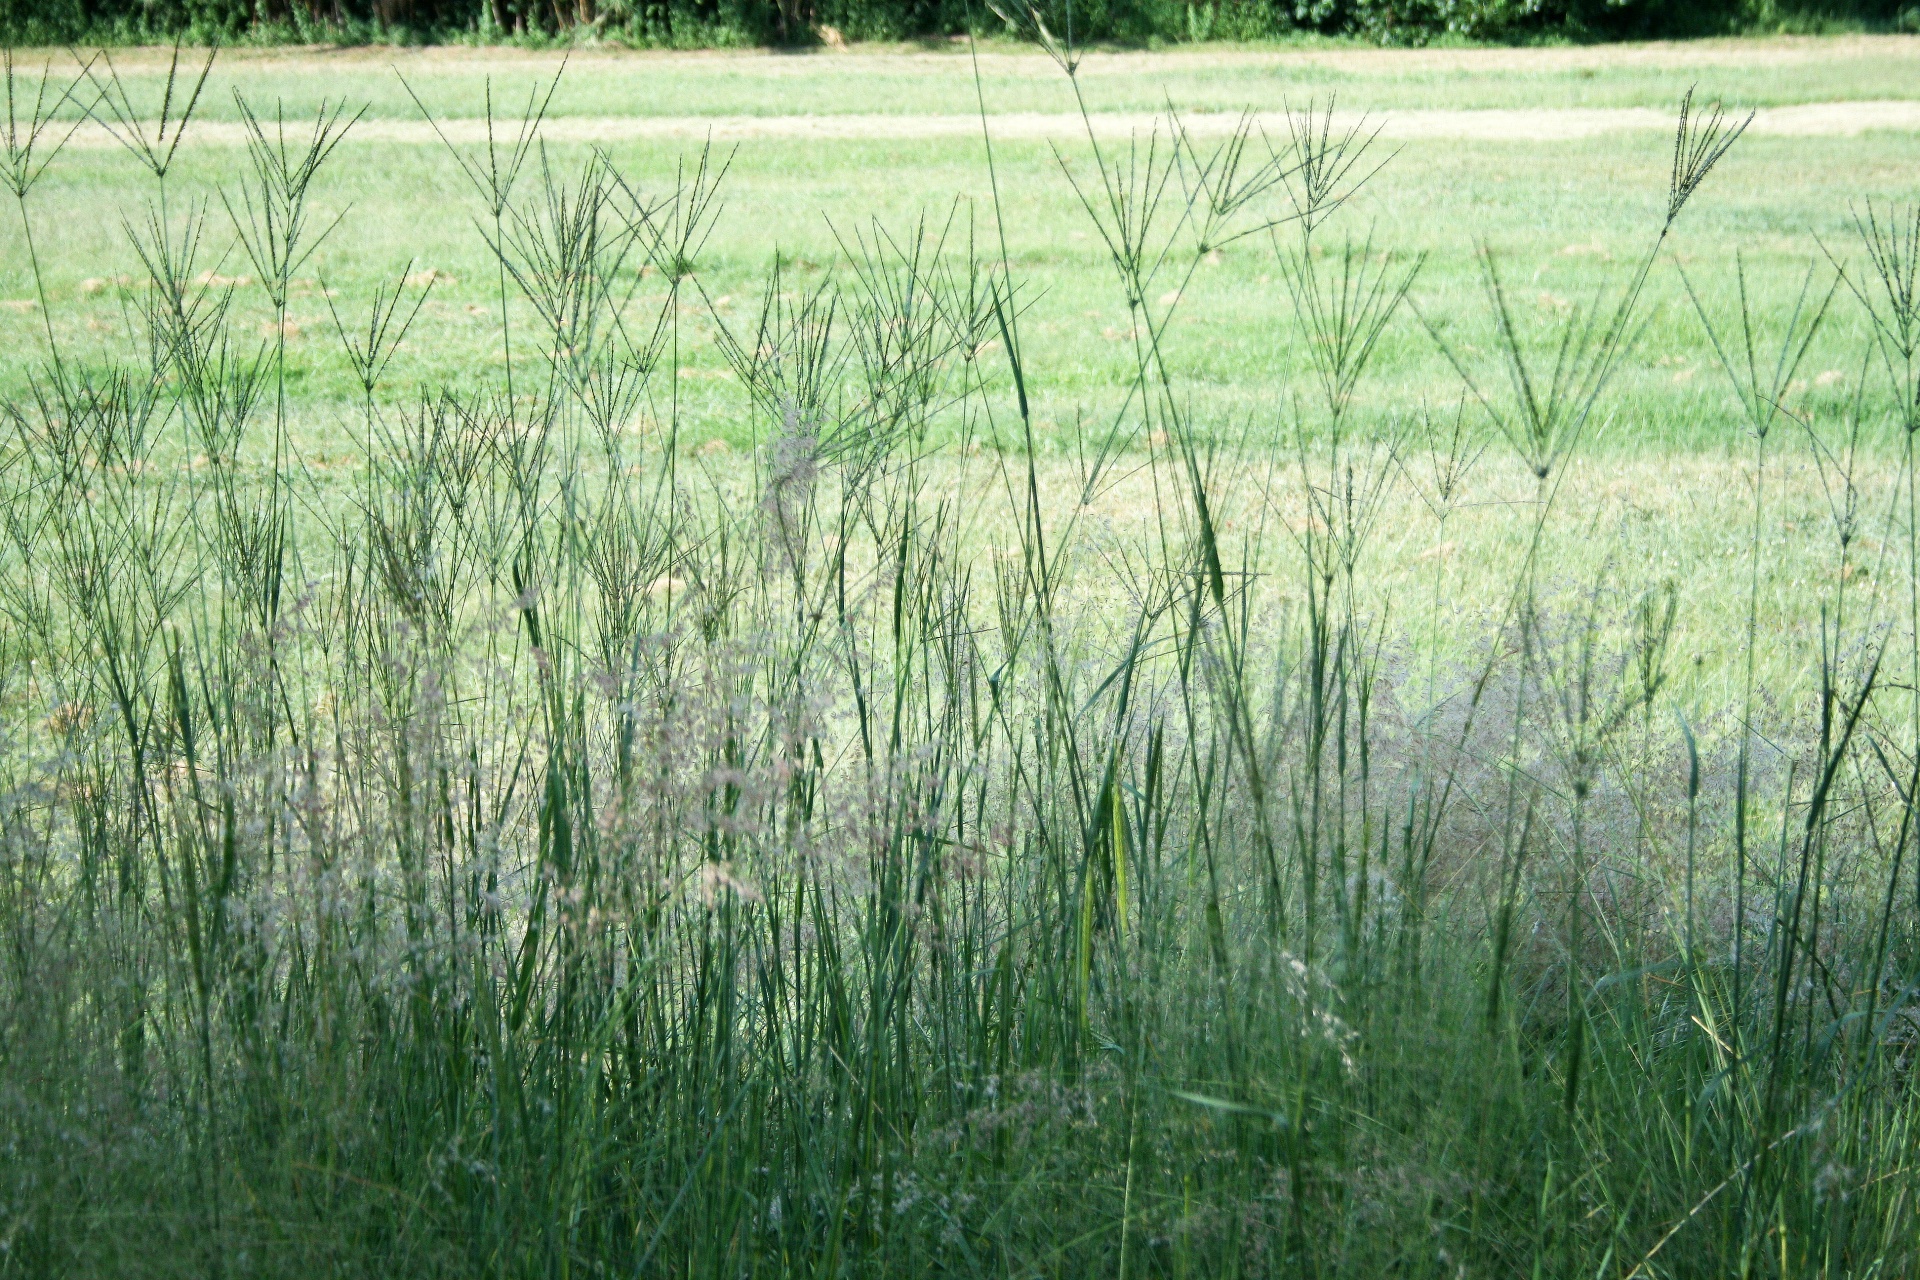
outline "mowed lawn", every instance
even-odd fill
[[[1860,102],[1844,132],[1744,138],[1687,218],[1651,279],[1652,323],[1618,387],[1607,438],[1625,445],[1717,446],[1728,432],[1730,407],[1674,265],[1683,263],[1709,297],[1725,300],[1738,252],[1770,316],[1789,306],[1809,263],[1854,256],[1850,220],[1868,204],[1912,197],[1920,139],[1911,122],[1876,129],[1893,99],[1920,97],[1920,39],[1890,38],[1550,50],[1091,52],[1078,73],[1089,110],[1142,116],[1174,105],[1218,131],[1217,113],[1337,103],[1344,113],[1503,111],[1502,128],[1553,132],[1570,110],[1672,109],[1687,88],[1735,107]],[[687,133],[583,139],[574,124],[710,117],[731,135],[713,144],[728,165],[717,226],[700,261],[699,285],[714,308],[688,315],[692,371],[718,371],[711,323],[748,324],[776,253],[801,280],[840,269],[853,236],[946,228],[949,250],[998,256],[985,153],[978,129],[921,136],[760,136],[726,124],[740,117],[964,117],[978,112],[973,60],[961,46],[929,53],[572,55],[552,101],[546,163],[563,183],[597,146],[640,191],[662,191],[701,144]],[[240,163],[234,95],[302,121],[326,98],[367,112],[317,182],[315,204],[342,220],[301,273],[314,282],[293,306],[299,406],[317,425],[354,393],[320,284],[345,319],[402,269],[439,272],[437,286],[393,372],[393,385],[483,380],[492,354],[495,268],[476,221],[482,205],[407,94],[402,73],[437,114],[454,121],[482,116],[489,82],[502,116],[516,116],[534,85],[560,71],[561,56],[493,50],[370,50],[335,53],[223,52],[187,141],[168,191],[170,214],[206,213],[205,268],[234,278],[250,275],[220,196],[237,199]],[[1575,138],[1477,139],[1471,117],[1426,138],[1388,127],[1374,149],[1385,164],[1344,212],[1327,244],[1349,237],[1404,263],[1426,256],[1410,296],[1424,314],[1473,343],[1488,318],[1474,250],[1493,250],[1526,320],[1546,325],[1622,276],[1649,244],[1665,199],[1669,137],[1644,123]],[[1092,146],[1059,122],[1077,111],[1070,83],[1045,56],[996,50],[980,58],[980,84],[995,144],[1007,244],[1026,300],[1034,388],[1049,423],[1111,413],[1133,369],[1127,306],[1067,173],[1094,182]],[[1198,273],[1180,303],[1171,346],[1203,422],[1276,421],[1303,368],[1277,252],[1292,242],[1285,228],[1225,247]],[[126,154],[90,132],[61,153],[29,204],[58,329],[104,358],[125,336],[116,280],[145,278],[128,236],[156,191]],[[45,352],[17,216],[0,223],[0,388],[16,396]],[[1368,398],[1381,409],[1454,396],[1457,380],[1409,312],[1385,335]],[[744,445],[752,427],[719,377],[688,381],[690,446],[716,435]],[[1840,308],[1813,370],[1828,395],[1843,395],[1862,333],[1852,308]],[[133,51],[114,61],[157,112],[163,57]],[[540,177],[531,165],[515,194],[531,201]],[[1128,141],[1105,129],[1108,159],[1127,153]],[[1055,116],[1044,138],[1016,117]],[[1132,120],[1143,160],[1152,125]],[[240,298],[267,316],[258,289]]]
[[[1490,250],[1543,360],[1571,312],[1613,294],[1648,249],[1664,211],[1671,135],[1659,123],[1689,87],[1736,110],[1846,103],[1823,122],[1766,118],[1736,146],[1685,215],[1648,281],[1647,328],[1608,395],[1568,483],[1560,570],[1569,588],[1679,580],[1688,591],[1680,628],[1703,705],[1726,706],[1743,612],[1747,436],[1679,272],[1688,274],[1723,328],[1736,324],[1735,262],[1742,258],[1763,337],[1784,321],[1809,278],[1812,303],[1828,294],[1836,261],[1858,263],[1854,218],[1916,196],[1920,133],[1899,103],[1920,97],[1920,39],[1879,38],[1532,50],[1374,51],[1340,47],[1087,55],[1078,76],[1108,164],[1164,159],[1167,135],[1147,118],[1170,104],[1190,114],[1203,147],[1222,136],[1221,113],[1328,104],[1383,127],[1366,168],[1383,161],[1320,243],[1351,242],[1392,270],[1419,269],[1408,298],[1493,387],[1492,318],[1475,252]],[[1068,494],[1082,442],[1123,414],[1136,366],[1128,306],[1072,179],[1094,192],[1098,169],[1069,80],[1043,55],[998,46],[975,60],[959,45],[937,50],[805,54],[571,55],[549,108],[552,138],[524,171],[515,196],[532,207],[545,171],[564,186],[597,147],[640,192],[664,192],[699,155],[703,121],[714,127],[713,163],[726,165],[719,213],[683,314],[678,439],[708,467],[738,465],[761,431],[713,339],[716,324],[750,330],[777,254],[790,289],[843,273],[856,240],[942,238],[949,254],[997,262],[1002,230],[1021,297],[1038,448]],[[357,468],[358,392],[334,326],[361,318],[376,287],[431,272],[435,285],[384,384],[392,409],[429,388],[499,385],[497,269],[483,233],[483,203],[421,116],[400,76],[464,139],[491,93],[509,134],[530,92],[562,71],[562,56],[489,50],[222,53],[166,190],[168,218],[205,217],[201,269],[236,280],[253,275],[231,229],[243,167],[234,94],[303,122],[327,99],[366,113],[318,179],[315,203],[339,223],[300,272],[289,324],[290,400],[303,448],[322,482]],[[1281,264],[1293,234],[1285,225],[1214,252],[1179,296],[1167,352],[1195,430],[1286,463],[1308,371]],[[130,292],[145,278],[130,238],[158,203],[156,184],[106,138],[86,130],[60,155],[27,206],[62,343],[96,361],[132,355]],[[1442,539],[1415,502],[1396,502],[1385,517],[1379,580],[1400,621],[1421,632],[1467,610],[1495,610],[1523,546],[1525,477],[1496,442],[1472,480],[1474,511]],[[1779,482],[1766,590],[1779,636],[1761,663],[1785,698],[1816,647],[1805,585],[1831,557],[1825,490],[1804,438],[1789,431],[1774,445]],[[1461,381],[1410,308],[1386,330],[1358,403],[1367,429],[1402,439],[1423,409],[1449,414],[1461,399]],[[1860,382],[1868,328],[1844,286],[1790,396],[1810,424],[1838,422]],[[20,398],[44,359],[44,332],[16,214],[0,221],[0,390]],[[1879,501],[1893,480],[1894,441],[1872,429],[1858,482]],[[114,62],[157,109],[165,55],[130,51]],[[1124,527],[1152,491],[1142,484],[1114,488],[1105,513]],[[265,296],[244,283],[235,296],[264,344],[271,329]],[[1001,197],[997,214],[977,115],[983,98]],[[1286,143],[1270,113],[1253,145]],[[1177,217],[1179,175],[1167,183],[1163,217]],[[660,293],[657,277],[637,282],[639,309]],[[1174,301],[1171,270],[1154,307]],[[1286,213],[1277,189],[1264,213]]]

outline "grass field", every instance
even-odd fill
[[[879,222],[896,232],[920,218],[985,237],[992,229],[972,72],[964,50],[912,55],[575,56],[550,111],[559,120],[867,114],[963,117],[960,136],[876,140],[744,137],[720,147],[733,161],[698,284],[722,318],[752,309],[776,251],[792,256],[803,274],[844,264],[839,241]],[[1351,110],[1630,107],[1668,109],[1690,84],[1739,106],[1815,102],[1883,102],[1920,97],[1920,40],[1889,38],[1646,48],[1613,60],[1596,50],[1091,55],[1080,72],[1094,112],[1281,110],[1330,99]],[[471,189],[421,120],[394,71],[406,73],[436,113],[472,120],[490,77],[511,114],[560,57],[454,50],[229,55],[207,88],[204,119],[231,122],[234,91],[309,114],[323,97],[369,107],[364,134],[390,123],[411,128],[409,143],[349,140],[313,196],[318,209],[347,216],[301,274],[354,302],[408,266],[446,273],[394,368],[395,381],[458,381],[488,358],[492,272]],[[1660,201],[1667,140],[1656,126],[1550,142],[1410,138],[1356,201],[1340,231],[1400,256],[1429,255],[1412,296],[1427,312],[1469,325],[1481,315],[1472,250],[1483,240],[1501,254],[1530,308],[1551,311],[1585,299],[1630,247]],[[1107,282],[1101,247],[1060,170],[1062,160],[1085,178],[1089,161],[1066,80],[1042,55],[989,53],[981,66],[988,112],[1055,114],[1055,139],[1003,139],[998,148],[1009,245],[1029,294],[1043,422],[1112,413],[1131,370],[1124,302]],[[1677,260],[1718,272],[1739,248],[1769,280],[1783,280],[1850,233],[1850,207],[1901,196],[1919,131],[1912,126],[1839,136],[1755,137],[1728,160],[1713,206],[1676,246]],[[1226,248],[1200,272],[1170,340],[1204,420],[1273,419],[1268,388],[1301,372],[1273,245],[1259,235]],[[41,248],[65,341],[102,351],[118,340],[121,298],[98,284],[141,274],[120,217],[98,213],[132,178],[129,158],[96,134],[72,147],[35,194]],[[1640,360],[1626,374],[1607,444],[1711,447],[1728,439],[1728,399],[1711,376],[1710,353],[1669,262],[1650,284],[1656,313]],[[307,287],[293,309],[299,409],[321,431],[332,407],[353,400],[350,374],[318,287]],[[1384,340],[1377,368],[1382,403],[1450,393],[1454,379],[1419,326],[1403,316]],[[0,230],[11,311],[0,311],[0,385],[17,393],[36,353],[31,280],[15,218]],[[602,145],[640,187],[662,187],[698,139],[615,137]],[[690,446],[713,434],[746,444],[738,394],[692,378]],[[212,199],[238,144],[195,146],[190,132],[176,184],[186,199]],[[717,372],[705,305],[690,316],[692,368]],[[1816,377],[1858,345],[1857,321],[1839,316]],[[158,102],[154,55],[119,56],[134,86]],[[551,161],[563,171],[583,160],[589,144],[555,142]],[[252,290],[241,297],[265,323],[264,299]],[[228,253],[222,274],[249,273]],[[1765,290],[1764,311],[1786,304]]]
[[[1743,422],[1675,265],[1721,285],[1738,251],[1754,273],[1756,315],[1778,325],[1824,243],[1847,256],[1855,212],[1903,193],[1920,130],[1872,128],[1882,104],[1919,99],[1920,39],[1691,43],[1620,50],[1231,52],[1089,55],[1080,74],[1095,113],[1279,111],[1329,99],[1354,112],[1668,107],[1691,84],[1739,105],[1861,103],[1842,134],[1751,136],[1723,163],[1712,198],[1648,282],[1648,326],[1584,447],[1599,459],[1744,457]],[[853,237],[914,228],[998,249],[970,59],[960,47],[934,53],[571,56],[549,109],[563,139],[566,124],[879,114],[962,120],[963,131],[916,138],[739,137],[716,148],[729,163],[719,210],[684,310],[679,443],[690,452],[715,439],[745,451],[760,431],[713,338],[716,322],[751,325],[776,253],[808,284],[845,273]],[[304,54],[233,52],[217,64],[175,175],[175,198],[202,202],[211,215],[204,267],[232,279],[251,275],[216,195],[239,153],[234,92],[310,114],[324,98],[368,109],[312,197],[322,220],[342,219],[300,273],[289,307],[289,409],[322,477],[351,474],[360,394],[335,326],[403,272],[434,276],[434,289],[388,371],[388,386],[485,387],[499,370],[495,271],[473,190],[401,84],[402,73],[446,121],[473,122],[490,80],[508,116],[561,67],[562,57],[475,49]],[[1439,137],[1385,138],[1387,162],[1346,209],[1335,246],[1357,237],[1402,263],[1425,257],[1409,298],[1470,348],[1492,346],[1474,250],[1492,246],[1531,318],[1550,322],[1621,276],[1662,196],[1668,144],[1657,118],[1582,138],[1482,139],[1472,118]],[[988,51],[980,64],[991,129],[1042,112],[1051,138],[1017,135],[996,144],[1008,246],[1024,293],[1038,451],[1060,464],[1125,405],[1135,360],[1124,298],[1062,166],[1087,181],[1091,158],[1066,79],[1042,54]],[[1307,371],[1274,240],[1259,234],[1210,254],[1191,280],[1164,343],[1201,434],[1279,443],[1293,420],[1275,386],[1299,387]],[[124,151],[95,127],[79,135],[33,195],[37,233],[58,340],[85,359],[122,349],[140,266],[118,198],[138,172]],[[1457,375],[1413,316],[1402,311],[1383,335],[1362,397],[1385,416],[1448,406],[1462,393]],[[18,397],[46,349],[18,220],[0,224],[12,309],[0,311],[0,387]],[[664,187],[700,147],[698,135],[623,137],[612,127],[604,141],[554,141],[548,161],[568,173],[598,147],[642,190]],[[1865,320],[1839,308],[1808,356],[1795,396],[1834,412],[1857,385]],[[1710,554],[1690,557],[1700,575],[1695,646],[1713,652],[1732,637],[1720,610],[1738,608],[1738,567]],[[1786,455],[1799,481],[1798,548],[1815,555],[1821,497],[1805,454]],[[165,54],[116,54],[136,100],[158,101]],[[1620,528],[1619,487],[1595,478],[1591,527]],[[265,294],[239,289],[236,310],[264,336],[273,326]],[[1778,682],[1798,679],[1812,648],[1775,651]],[[1684,523],[1701,497],[1649,479]],[[1701,547],[1730,532],[1718,516],[1697,520]],[[645,311],[662,295],[642,280],[631,305]],[[1554,116],[1536,113],[1517,127],[1552,134]],[[1805,575],[1784,558],[1776,565],[1782,589]],[[1417,524],[1400,538],[1409,557],[1424,548]],[[1717,501],[1728,487],[1709,467],[1705,493]],[[525,326],[532,310],[516,297],[513,323]]]
[[[498,209],[485,199],[487,93],[508,138],[560,57],[476,50],[223,53],[174,154],[114,137],[179,118],[165,54],[117,53],[98,102],[36,182],[31,86],[7,143],[16,203],[0,232],[0,1274],[453,1276],[1896,1277],[1920,1268],[1920,467],[1919,38],[1852,38],[1583,49],[1374,51],[1338,46],[1087,55],[1076,77],[1016,45],[804,55],[573,55]],[[311,124],[324,99],[360,113],[338,142]]]

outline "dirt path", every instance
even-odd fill
[[[871,141],[978,136],[982,124],[976,115],[831,115],[827,116],[565,117],[547,121],[542,134],[552,142],[599,143],[654,139],[730,141],[760,139]],[[1533,110],[1389,109],[1336,121],[1340,124],[1378,128],[1383,138],[1551,142],[1646,130],[1672,130],[1673,114],[1648,108],[1577,108]],[[1920,101],[1868,101],[1822,103],[1759,110],[1751,127],[1754,134],[1803,137],[1856,135],[1873,129],[1920,133]],[[1016,113],[990,116],[990,129],[996,139],[1049,139],[1082,136],[1086,125],[1076,115]],[[376,120],[357,125],[351,137],[363,143],[425,144],[439,141],[435,131],[423,122]],[[1150,114],[1100,113],[1091,117],[1095,131],[1104,138],[1147,134],[1164,121]],[[188,145],[237,145],[245,141],[240,125],[203,121],[190,127]],[[1240,118],[1230,113],[1201,112],[1182,117],[1190,135],[1219,137],[1235,128]],[[475,120],[454,120],[441,126],[450,140],[467,145],[486,141],[485,125]],[[115,146],[107,131],[92,125],[76,133],[68,145],[90,148]],[[1289,118],[1279,111],[1253,114],[1252,122],[1270,136],[1285,136]]]

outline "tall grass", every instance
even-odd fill
[[[719,335],[761,442],[744,464],[680,448],[677,377],[725,160],[705,154],[656,186],[596,155],[569,171],[538,144],[542,97],[465,165],[498,269],[498,389],[470,395],[384,380],[427,287],[406,277],[334,319],[360,381],[359,464],[345,484],[307,463],[287,413],[286,290],[326,225],[311,210],[352,114],[298,126],[244,103],[250,170],[214,204],[167,189],[167,167],[198,93],[190,73],[169,77],[167,108],[133,103],[110,69],[47,90],[6,144],[23,219],[48,121],[87,103],[144,164],[153,195],[125,224],[149,280],[120,363],[93,368],[50,346],[31,396],[7,407],[0,643],[0,1274],[1903,1276],[1920,1266],[1914,1159],[1920,732],[1914,621],[1850,579],[1914,573],[1912,218],[1863,210],[1860,244],[1810,272],[1784,333],[1761,334],[1739,273],[1737,343],[1714,287],[1688,281],[1752,427],[1756,585],[1773,433],[1803,436],[1833,499],[1834,576],[1804,589],[1822,652],[1811,705],[1778,709],[1753,684],[1759,589],[1745,628],[1746,701],[1696,727],[1669,700],[1669,647],[1688,587],[1553,563],[1545,531],[1568,516],[1562,481],[1638,336],[1646,284],[1738,125],[1682,107],[1668,205],[1624,277],[1538,332],[1483,252],[1491,348],[1466,344],[1454,317],[1419,314],[1463,378],[1456,411],[1380,405],[1364,394],[1377,339],[1411,317],[1421,263],[1353,227],[1350,199],[1387,157],[1311,108],[1281,140],[1242,129],[1208,151],[1179,126],[1062,157],[1133,317],[1133,394],[1114,421],[1080,427],[1069,479],[1038,461],[1024,291],[988,208],[841,234],[847,270],[813,285],[773,268],[756,315]],[[1313,377],[1273,391],[1271,432],[1193,421],[1166,334],[1210,253],[1248,237],[1269,241]],[[1443,544],[1468,474],[1496,467],[1527,486],[1521,567],[1479,633],[1407,631],[1371,547],[1385,510],[1421,503]],[[1852,297],[1871,314],[1870,372],[1844,422],[1810,418],[1784,394],[1828,310]],[[1144,476],[1155,501],[1136,539],[1101,528],[1101,495]],[[261,343],[220,265],[245,256],[272,317]],[[1881,437],[1903,441],[1898,502],[1862,482]],[[1027,16],[1070,77],[1077,54]],[[1421,595],[1448,598],[1445,556]]]

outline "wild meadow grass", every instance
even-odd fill
[[[1905,1276],[1920,1266],[1915,1133],[1920,974],[1920,587],[1914,434],[1920,427],[1920,213],[1861,196],[1824,252],[1789,274],[1683,249],[1741,146],[1742,118],[1686,100],[1635,246],[1566,307],[1520,306],[1514,269],[1491,247],[1458,265],[1476,284],[1441,308],[1417,286],[1433,263],[1378,240],[1351,206],[1383,169],[1423,163],[1308,108],[1285,134],[1196,139],[1172,113],[1129,145],[1089,134],[1063,175],[1125,321],[1130,375],[1112,410],[1036,437],[1035,291],[1008,250],[1019,203],[985,138],[992,201],[838,229],[839,274],[772,266],[759,298],[720,308],[702,266],[731,175],[721,150],[651,173],[541,146],[542,97],[451,152],[490,278],[487,363],[455,382],[397,380],[393,364],[436,284],[416,271],[324,305],[351,382],[349,466],[306,447],[289,329],[314,253],[353,222],[321,211],[357,107],[286,116],[239,98],[246,156],[211,190],[178,172],[205,74],[185,56],[153,95],[97,61],[71,81],[12,72],[4,174],[24,244],[45,236],[39,189],[78,108],[118,139],[145,193],[115,207],[135,257],[118,345],[69,343],[34,253],[39,346],[0,451],[0,1275]],[[1649,280],[1679,264],[1689,312],[1741,423],[1732,455],[1689,465],[1733,599],[1699,621],[1704,576],[1660,467],[1587,456],[1647,349]],[[1258,429],[1201,419],[1169,337],[1216,253],[1259,250],[1288,306],[1293,363],[1271,382]],[[752,414],[743,445],[682,447],[695,313]],[[1411,329],[1450,376],[1427,396],[1379,395],[1373,363]],[[1837,335],[1849,361],[1844,395],[1802,391]],[[1036,29],[1072,93],[1081,54]]]
[[[1832,101],[1873,120],[1873,99],[1907,96],[1920,81],[1920,39],[1864,41],[1754,41],[1598,49],[1087,54],[1076,72],[1094,112],[1127,111],[1144,122],[1171,101],[1196,107],[1194,129],[1226,129],[1244,105],[1270,112],[1332,93],[1342,114],[1395,108],[1640,108],[1652,126],[1576,140],[1382,137],[1382,154],[1405,145],[1410,162],[1388,164],[1347,206],[1344,227],[1398,254],[1427,254],[1414,297],[1475,347],[1492,340],[1473,253],[1484,239],[1511,264],[1518,304],[1551,321],[1633,252],[1664,196],[1663,119],[1687,82],[1745,104]],[[571,171],[601,149],[625,174],[663,175],[701,143],[700,127],[769,111],[779,123],[881,110],[960,123],[963,133],[929,137],[743,137],[718,146],[732,161],[699,275],[714,308],[687,306],[680,440],[691,448],[722,437],[742,456],[754,442],[739,388],[712,341],[713,317],[747,323],[776,251],[799,280],[841,271],[840,235],[875,218],[896,229],[962,200],[981,210],[991,205],[968,57],[959,54],[569,56],[543,132],[551,162]],[[368,106],[309,200],[319,219],[348,215],[294,279],[288,317],[290,430],[308,457],[349,455],[361,391],[335,331],[326,291],[344,308],[400,275],[433,273],[434,287],[387,372],[390,389],[429,383],[478,393],[498,379],[496,271],[471,221],[467,181],[421,117],[394,68],[458,137],[480,132],[488,83],[501,110],[519,111],[562,59],[515,50],[223,51],[174,166],[175,189],[210,199],[245,160],[235,96],[308,120],[324,95]],[[1587,456],[1729,452],[1741,421],[1672,263],[1718,267],[1739,252],[1760,280],[1784,279],[1852,234],[1847,207],[1861,193],[1900,193],[1913,131],[1873,126],[1854,136],[1793,137],[1752,131],[1717,171],[1714,208],[1649,280],[1642,357],[1621,370]],[[1007,218],[1007,256],[1031,295],[1022,330],[1038,365],[1035,428],[1044,464],[1064,464],[1076,413],[1099,419],[1119,411],[1132,366],[1125,301],[1108,283],[1103,249],[1060,173],[1054,145],[1077,170],[1088,164],[1071,89],[1041,54],[982,50],[981,67]],[[35,190],[36,240],[51,315],[36,313],[37,288],[16,218],[0,218],[0,398],[26,396],[50,319],[64,350],[96,363],[119,355],[142,272],[121,223],[131,169],[104,130],[84,128]],[[1182,368],[1197,430],[1252,428],[1274,442],[1273,386],[1308,376],[1293,338],[1292,307],[1266,237],[1248,237],[1205,261],[1162,340]],[[1384,333],[1360,392],[1377,410],[1447,400],[1458,380],[1422,329],[1403,315]],[[1844,404],[1864,326],[1849,310],[1834,316],[1810,355],[1801,395]],[[113,60],[138,102],[158,110],[168,55],[115,49]],[[236,280],[254,274],[223,230],[201,267]],[[237,291],[233,314],[243,328],[271,327],[269,299],[252,284]],[[1024,111],[1045,112],[1073,131],[1047,138],[1002,136]],[[666,115],[691,119],[692,136],[625,135]],[[1756,314],[1780,324],[1785,288],[1756,290]],[[665,290],[649,275],[634,302],[656,307]],[[586,120],[614,126],[599,139],[568,132]],[[1012,390],[1003,366],[989,371],[1002,395]],[[512,323],[536,322],[517,297]]]

